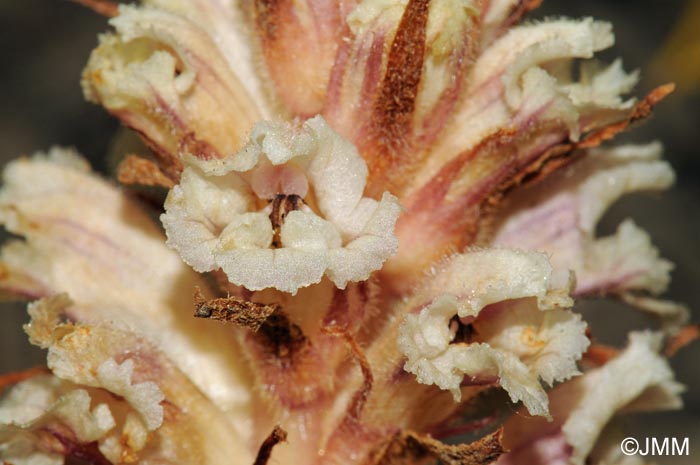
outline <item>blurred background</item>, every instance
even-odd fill
[[[625,135],[622,140],[643,142],[660,139],[666,147],[666,156],[678,174],[676,186],[665,194],[639,194],[624,199],[613,207],[600,226],[600,234],[612,233],[623,218],[632,217],[651,234],[662,255],[677,264],[667,298],[686,303],[693,312],[695,322],[700,321],[700,110],[700,0],[589,0],[585,1],[545,0],[543,6],[532,15],[534,19],[555,16],[581,17],[588,16],[613,22],[617,45],[599,56],[606,61],[623,56],[626,70],[641,68],[643,78],[635,93],[641,96],[656,85],[670,81],[677,83],[677,91],[656,108],[652,118]],[[65,0],[0,0],[0,43],[3,61],[0,71],[0,162],[55,145],[73,146],[90,159],[97,171],[108,172],[105,156],[120,125],[97,106],[84,102],[79,84],[80,73],[99,33],[108,29],[105,19],[78,5]],[[672,361],[680,381],[688,386],[684,412],[640,415],[624,419],[637,437],[690,437],[691,456],[661,459],[660,463],[681,464],[700,463],[700,344],[696,343],[678,354]],[[0,306],[0,373],[44,363],[45,353],[27,343],[20,326],[27,321],[24,303],[7,303]],[[648,327],[654,323],[641,314],[614,303],[595,301],[577,303],[577,308],[591,324],[594,333],[603,342],[622,345],[627,330]]]

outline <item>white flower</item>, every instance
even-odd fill
[[[353,145],[339,136],[318,116],[298,125],[266,121],[257,124],[251,132],[249,142],[235,155],[219,160],[187,159],[191,164],[183,173],[180,184],[172,189],[165,203],[166,212],[161,218],[168,236],[168,245],[179,251],[185,261],[200,272],[222,268],[231,282],[255,291],[270,287],[293,293],[300,288],[320,281],[325,274],[341,289],[349,282],[364,280],[397,250],[398,244],[392,230],[401,209],[397,199],[386,192],[379,201],[363,196],[367,174],[366,166]]]
[[[470,382],[497,381],[509,394],[513,402],[522,401],[532,415],[548,415],[548,398],[538,379],[551,385],[577,374],[576,361],[589,345],[581,317],[565,309],[572,305],[565,282],[558,287],[553,283],[552,268],[543,254],[493,249],[468,253],[452,259],[434,278],[428,291],[416,294],[411,301],[428,302],[419,313],[407,315],[397,343],[407,359],[404,369],[416,375],[419,382],[450,390],[457,401],[461,398],[460,387],[463,381]],[[469,325],[470,336],[464,341],[454,341],[458,324],[454,317],[460,318],[460,324]],[[425,300],[430,293],[437,294],[436,298]]]
[[[685,388],[675,380],[667,359],[658,354],[663,340],[662,334],[647,331],[630,333],[628,347],[607,363],[553,389],[549,395],[553,421],[546,422],[542,419],[529,417],[525,415],[513,415],[504,425],[504,441],[513,451],[501,457],[497,463],[503,465],[522,463],[551,463],[542,458],[535,458],[538,450],[549,449],[550,455],[559,454],[563,463],[578,465],[586,463],[602,464],[611,463],[621,463],[620,442],[624,437],[605,437],[604,429],[617,413],[652,411],[682,408],[681,395]]]
[[[608,293],[620,294],[631,304],[663,317],[672,328],[687,321],[688,311],[684,306],[670,302],[659,301],[643,294],[658,295],[667,289],[673,264],[660,257],[648,234],[629,218],[621,223],[614,235],[601,238],[596,237],[596,227],[603,214],[616,200],[629,193],[666,189],[674,182],[675,176],[669,164],[660,159],[662,152],[661,143],[652,143],[644,145],[629,145],[608,149],[593,149],[586,154],[586,158],[570,168],[560,178],[548,180],[523,192],[500,214],[491,244],[500,247],[514,247],[546,252],[555,268],[561,270],[573,270],[576,275],[576,295]]]

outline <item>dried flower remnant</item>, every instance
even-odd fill
[[[670,269],[642,230],[627,220],[611,238],[595,238],[596,222],[611,203],[629,191],[667,188],[673,181],[672,169],[660,159],[660,145],[595,148],[648,114],[673,86],[661,86],[639,101],[627,97],[638,75],[624,72],[620,60],[604,66],[589,59],[613,43],[611,25],[590,19],[559,19],[517,24],[538,0],[372,0],[332,2],[301,0],[230,2],[219,0],[143,0],[140,5],[106,5],[113,31],[102,36],[82,76],[83,91],[141,136],[153,152],[124,157],[117,176],[121,182],[160,186],[169,190],[159,225],[126,193],[93,175],[79,156],[62,148],[9,164],[0,193],[0,220],[18,236],[2,248],[1,293],[31,299],[30,341],[48,350],[48,369],[3,377],[0,404],[0,459],[10,463],[262,463],[336,465],[418,464],[433,459],[456,464],[599,464],[619,461],[607,424],[619,411],[680,407],[680,388],[659,349],[664,343],[669,353],[698,336],[696,325],[677,332],[688,315],[683,307],[657,298],[668,286]],[[572,309],[573,299],[606,293],[663,316],[663,331],[634,333],[626,350],[589,343],[591,331]],[[501,389],[524,409],[501,423],[511,406],[484,402],[485,397]],[[467,444],[445,445],[443,438],[469,430],[483,438]]]
[[[380,201],[363,196],[367,169],[353,145],[339,136],[318,116],[298,125],[263,121],[254,127],[247,143],[237,154],[217,160],[188,159],[193,164],[184,170],[180,183],[170,193],[165,203],[166,212],[161,218],[168,236],[168,244],[177,250],[194,269],[201,272],[221,268],[231,282],[255,291],[270,287],[293,293],[299,288],[319,282],[325,274],[341,289],[349,282],[364,280],[395,252],[398,244],[392,230],[401,209],[396,198],[385,192]]]

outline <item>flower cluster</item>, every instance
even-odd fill
[[[673,89],[663,85],[639,100],[626,96],[636,84],[637,72],[625,73],[620,60],[603,66],[592,55],[614,44],[611,25],[590,18],[519,23],[538,0],[379,0],[317,1],[142,0],[138,6],[84,1],[113,16],[85,68],[81,84],[87,99],[103,106],[145,142],[137,154],[125,154],[116,176],[126,187],[101,178],[72,150],[56,148],[8,164],[0,193],[0,222],[16,236],[1,248],[0,291],[30,301],[29,341],[48,351],[47,367],[0,377],[0,460],[12,464],[109,463],[266,464],[419,464],[431,457],[450,464],[621,464],[620,451],[604,430],[619,412],[680,408],[682,390],[665,358],[697,334],[683,305],[661,299],[671,269],[643,230],[627,219],[611,237],[596,238],[596,225],[608,207],[627,192],[664,189],[673,184],[674,172],[661,158],[661,144],[598,147],[643,117]],[[659,329],[632,333],[624,350],[599,344],[574,304],[590,295],[607,295],[660,317]],[[159,223],[130,191],[129,183],[165,188]],[[441,441],[468,431],[481,438],[450,446]]]

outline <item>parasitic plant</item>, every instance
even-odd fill
[[[469,465],[623,463],[618,437],[602,432],[618,412],[679,408],[681,390],[665,357],[693,336],[684,306],[657,298],[668,286],[671,263],[661,258],[645,232],[628,219],[609,237],[596,237],[596,224],[609,206],[627,192],[667,189],[675,178],[659,144],[612,146],[607,141],[648,114],[673,88],[660,86],[641,98],[627,97],[638,79],[617,60],[605,65],[592,57],[614,43],[610,24],[587,18],[521,22],[538,0],[143,0],[136,6],[94,0],[85,2],[110,17],[111,31],[101,36],[82,74],[85,98],[101,105],[146,142],[140,154],[124,154],[117,173],[121,186],[95,175],[79,154],[58,147],[8,164],[0,196],[0,221],[18,237],[3,245],[0,287],[5,294],[31,299],[26,331],[32,343],[48,350],[47,368],[0,377],[0,459],[11,464],[351,464],[364,465],[442,463]],[[626,349],[599,345],[574,307],[574,299],[606,294],[659,317],[659,329],[631,333]],[[133,195],[131,184],[154,186],[167,194],[156,216]]]

